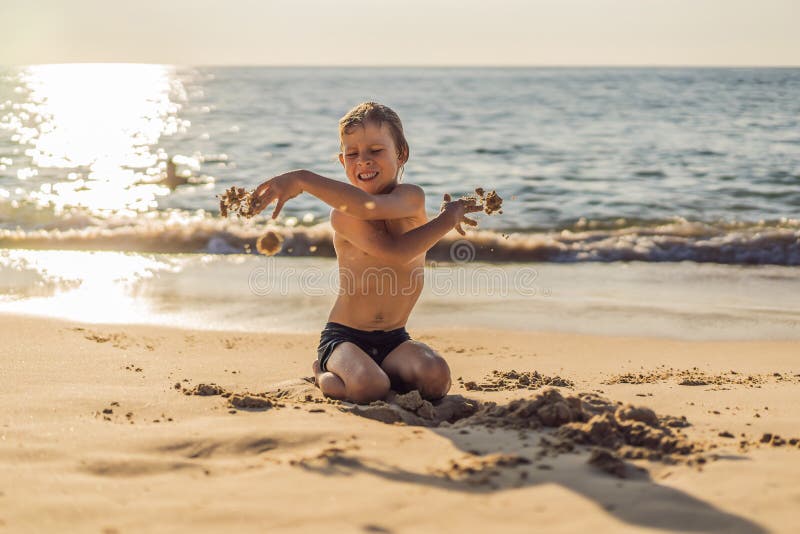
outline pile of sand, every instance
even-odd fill
[[[253,393],[248,391],[240,392],[230,391],[214,383],[200,383],[191,388],[183,386],[179,383],[174,384],[174,389],[179,390],[185,395],[206,396],[219,396],[226,399],[232,414],[236,409],[258,411],[273,408],[285,408],[287,402],[296,404],[301,403],[315,403],[338,404],[339,401],[325,398],[316,387],[305,380],[291,380],[273,385],[268,391]]]
[[[432,427],[454,423],[476,413],[480,406],[480,401],[465,398],[459,395],[449,395],[435,404],[423,399],[417,390],[401,395],[393,395],[389,397],[389,401],[376,401],[368,405],[354,405],[347,403],[342,403],[341,409],[354,414],[386,423],[403,423],[408,425]]]
[[[515,370],[505,371],[493,370],[491,374],[484,377],[483,381],[480,383],[473,381],[464,381],[460,376],[457,380],[463,387],[469,391],[506,391],[523,389],[534,390],[546,386],[572,388],[575,384],[570,380],[557,376],[552,377],[543,375],[535,371],[525,371],[519,372]]]
[[[556,454],[575,451],[577,447],[585,446],[603,449],[604,453],[596,453],[591,460],[599,466],[606,466],[608,471],[619,475],[622,458],[643,459],[668,463],[702,463],[706,460],[698,456],[707,450],[706,446],[690,440],[680,430],[690,425],[684,417],[659,416],[650,408],[616,404],[595,394],[587,393],[565,397],[557,390],[549,389],[531,398],[516,399],[504,405],[467,399],[458,395],[452,395],[436,403],[423,400],[416,391],[395,397],[392,402],[379,401],[366,406],[345,406],[342,410],[387,423],[401,423],[431,427],[448,426],[455,428],[479,427],[524,431],[546,432],[550,439],[543,438],[540,444],[550,453]],[[610,455],[615,461],[606,460]]]
[[[787,445],[791,447],[795,447],[800,448],[800,438],[789,438],[787,439],[783,438],[779,435],[771,433],[764,433],[760,439],[758,443],[768,444],[774,447],[781,447]]]
[[[769,374],[745,374],[732,370],[716,374],[712,374],[702,371],[696,367],[682,370],[664,367],[656,370],[640,373],[626,373],[614,376],[602,383],[609,385],[618,384],[646,384],[670,381],[674,380],[678,385],[691,386],[716,385],[741,385],[749,387],[758,387],[770,381],[779,382],[800,383],[800,375],[795,374],[774,372]]]
[[[209,384],[203,383],[196,385],[193,389],[182,388],[180,383],[176,383],[174,387],[176,389],[181,389],[185,395],[212,396],[221,395],[225,395],[226,391],[222,387],[212,383]]]
[[[423,399],[417,390],[402,394],[391,394],[387,401],[377,401],[367,405],[359,405],[325,398],[313,384],[305,380],[292,380],[275,385],[261,393],[231,392],[215,384],[199,384],[193,388],[182,388],[183,394],[204,396],[219,395],[228,399],[227,403],[231,413],[241,410],[254,411],[285,408],[321,410],[314,405],[325,404],[334,405],[338,410],[389,424],[458,429],[462,433],[474,428],[513,430],[525,435],[532,431],[541,434],[539,456],[589,451],[588,463],[615,476],[627,476],[633,469],[625,460],[643,460],[673,464],[700,465],[717,456],[705,454],[717,447],[717,443],[692,440],[683,431],[690,425],[686,418],[658,414],[650,408],[614,402],[594,393],[581,393],[565,396],[557,389],[548,389],[528,398],[513,399],[505,405],[466,398],[460,395],[450,395],[436,402]],[[496,457],[484,456],[448,470],[447,477],[462,478],[472,472],[484,473],[508,462],[516,464],[529,461],[521,456],[512,458],[501,455]],[[785,439],[773,434],[765,434],[759,443],[775,446],[800,447],[800,438]],[[744,439],[743,445],[760,446],[758,442]],[[720,438],[731,438],[733,434],[722,432]]]
[[[271,399],[260,396],[245,394],[243,395],[236,394],[229,396],[229,406],[232,408],[236,408],[246,410],[265,410],[274,407],[275,405]]]

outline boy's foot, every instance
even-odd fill
[[[319,360],[314,360],[312,365],[312,369],[314,374],[314,382],[317,387],[319,387],[319,376],[322,372],[320,367]]]

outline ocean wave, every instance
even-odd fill
[[[754,223],[740,222],[715,223],[692,221],[677,218],[669,221],[648,221],[619,219],[607,221],[579,221],[567,228],[550,230],[519,230],[507,233],[487,230],[473,231],[465,238],[472,250],[468,256],[473,262],[611,262],[624,261],[669,262],[686,261],[751,265],[761,264],[800,265],[800,221],[793,219]],[[74,221],[59,228],[50,227],[31,230],[17,229],[0,229],[0,247],[26,249],[108,250],[159,253],[208,253],[215,254],[254,253],[256,240],[268,229],[282,234],[285,243],[280,255],[334,257],[332,227],[326,222],[310,226],[288,226],[265,222],[226,220],[204,214],[188,217],[171,214],[157,217],[117,220]],[[450,254],[457,243],[464,247],[463,238],[449,235],[428,252],[428,259],[434,261],[460,261]]]

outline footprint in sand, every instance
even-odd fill
[[[82,335],[85,339],[100,344],[109,344],[117,349],[125,350],[133,346],[142,346],[145,350],[154,351],[156,344],[154,340],[147,338],[142,338],[141,343],[124,333],[118,332],[105,333],[94,331],[81,327],[74,327],[69,330],[76,332]]]
[[[93,475],[109,477],[129,477],[153,475],[183,470],[203,470],[202,466],[190,462],[182,461],[170,461],[135,459],[115,460],[101,460],[86,461],[80,469]]]
[[[161,453],[176,454],[188,459],[204,459],[221,456],[258,455],[279,448],[280,442],[272,437],[254,436],[247,436],[242,438],[224,439],[215,438],[182,440],[157,447],[154,451]]]

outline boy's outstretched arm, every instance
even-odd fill
[[[468,218],[464,214],[483,210],[474,201],[463,200],[449,201],[449,195],[445,195],[445,204],[441,213],[426,223],[399,236],[392,236],[385,228],[357,219],[337,210],[331,211],[331,224],[334,230],[358,248],[371,255],[395,263],[406,264],[427,251],[454,227],[463,235],[462,223],[474,226],[478,223]]]
[[[390,193],[375,195],[366,192],[351,184],[327,178],[306,170],[297,170],[280,175],[268,180],[257,187],[255,192],[262,210],[273,201],[278,200],[272,218],[276,218],[286,201],[304,192],[308,193],[318,198],[333,208],[358,219],[367,220],[382,220],[409,217],[416,214],[420,203],[424,204],[424,191],[418,186],[410,184],[398,184]]]

